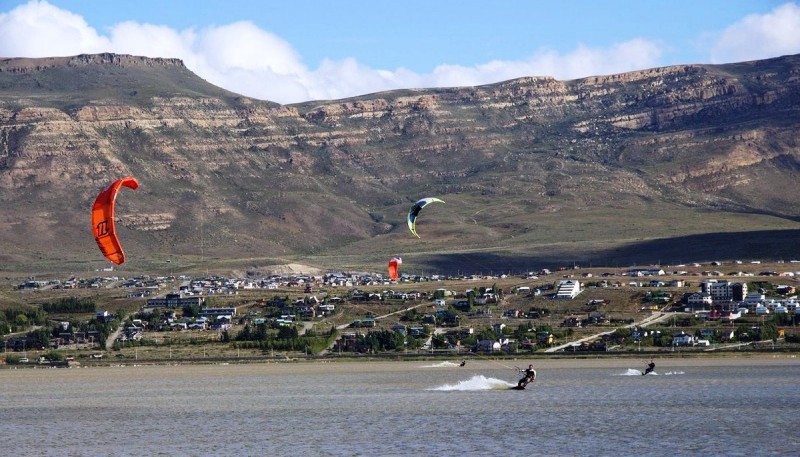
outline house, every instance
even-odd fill
[[[794,294],[796,291],[795,287],[790,285],[779,285],[775,287],[775,292],[780,295],[787,295]]]
[[[209,318],[216,318],[220,316],[237,316],[236,307],[219,307],[217,308],[204,308],[199,311],[199,316]]]
[[[133,326],[126,327],[124,335],[124,339],[129,340],[140,340],[142,337],[143,328],[138,326],[133,325]]]
[[[688,295],[686,299],[687,304],[693,309],[698,308],[702,309],[711,306],[713,302],[711,295],[707,293],[696,292]]]
[[[637,277],[650,276],[656,276],[665,275],[665,271],[662,269],[631,269],[633,270],[628,270],[625,274],[629,276]]]
[[[197,330],[206,330],[207,326],[207,322],[202,320],[197,320],[197,321],[190,323],[186,324],[188,329]]]
[[[230,316],[220,316],[211,324],[210,328],[214,330],[222,331],[226,331],[232,328],[231,320]]]
[[[536,334],[537,343],[541,346],[550,346],[554,343],[555,339],[554,335],[552,333],[544,331],[545,332],[540,332]]]
[[[344,333],[336,341],[334,348],[335,351],[355,351],[357,344],[357,333]]]
[[[701,283],[701,290],[710,294],[713,302],[719,302],[742,301],[748,295],[746,283],[710,280]]]
[[[332,303],[325,303],[317,306],[318,311],[320,316],[326,316],[334,313],[335,311],[335,305]]]
[[[556,299],[565,299],[570,300],[574,298],[581,293],[581,285],[579,281],[573,280],[561,280],[558,287],[557,291],[554,297]]]
[[[594,324],[601,324],[609,322],[607,316],[605,313],[598,311],[593,311],[588,314],[588,322]]]
[[[590,343],[589,344],[587,350],[590,351],[607,351],[607,344],[605,341],[598,339],[600,340],[594,340]]]
[[[752,308],[755,308],[756,305],[760,304],[766,300],[766,296],[762,290],[755,292],[751,292],[746,295],[743,301],[744,305],[749,308],[753,305]]]
[[[393,332],[397,332],[402,334],[405,335],[407,334],[407,328],[404,324],[397,323],[392,326],[391,329]]]
[[[560,324],[561,327],[580,327],[582,326],[582,322],[579,316],[567,316]]]
[[[731,322],[741,317],[741,312],[737,310],[738,311],[722,311],[721,313],[720,320],[727,323]]]
[[[188,322],[182,321],[178,322],[172,322],[169,327],[173,330],[184,330],[188,329]]]
[[[196,305],[201,306],[204,304],[205,298],[196,296],[186,296],[180,293],[176,294],[172,293],[173,294],[168,294],[163,298],[147,299],[147,307],[183,308],[185,306],[189,306]]]
[[[673,346],[690,346],[694,344],[694,337],[682,331],[678,333],[673,334],[673,341],[672,339]]]
[[[316,317],[316,311],[313,305],[309,304],[303,304],[296,305],[296,312],[303,318],[312,318]]]
[[[477,352],[490,352],[497,351],[501,350],[501,346],[500,342],[495,341],[491,340],[480,340],[476,343],[475,350]]]

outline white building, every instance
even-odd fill
[[[687,304],[693,307],[697,307],[704,308],[712,304],[712,298],[710,294],[697,292],[692,294],[687,297]]]
[[[721,302],[740,301],[744,300],[747,295],[747,287],[746,283],[737,282],[719,281],[710,280],[702,283],[702,290],[709,293],[713,302],[717,303]]]
[[[572,299],[576,297],[582,291],[580,282],[575,280],[561,280],[559,284],[556,294],[554,298],[557,299]]]

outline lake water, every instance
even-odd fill
[[[294,362],[221,365],[133,366],[57,369],[0,369],[0,438],[4,456],[395,456],[664,455],[786,456],[800,454],[800,433],[797,428],[800,408],[800,358],[785,356],[699,359],[656,359],[655,375],[640,376],[645,361],[630,359],[536,360],[538,380],[523,391],[507,390],[519,378],[513,366],[527,366],[528,360],[469,360],[464,368],[453,361],[351,362]]]

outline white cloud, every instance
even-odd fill
[[[580,46],[573,52],[563,55],[550,50],[541,50],[529,59],[520,61],[494,61],[473,67],[446,65],[438,66],[427,80],[428,85],[436,86],[479,85],[527,76],[552,76],[558,79],[565,80],[597,75],[612,74],[658,66],[662,50],[654,43],[641,39],[635,39],[617,44],[608,49]]]
[[[0,56],[11,57],[43,57],[77,55],[81,53],[90,53],[103,52],[109,48],[109,40],[99,35],[90,27],[82,17],[55,7],[44,1],[34,0],[16,8],[8,13],[0,13]]]
[[[36,57],[102,52],[110,52],[157,57],[176,57],[182,59],[188,68],[211,83],[247,96],[284,103],[291,103],[316,99],[335,99],[400,88],[448,87],[486,84],[524,76],[552,76],[558,79],[572,79],[594,75],[609,74],[657,66],[662,53],[658,44],[644,39],[634,39],[605,48],[581,46],[566,55],[549,50],[539,50],[529,58],[520,60],[493,61],[474,66],[440,65],[429,74],[419,74],[403,68],[391,70],[370,68],[351,58],[339,60],[324,60],[316,70],[309,69],[289,43],[247,21],[197,30],[191,29],[178,31],[166,26],[128,22],[116,24],[108,30],[108,36],[101,35],[79,16],[55,7],[44,1],[33,0],[5,14],[0,14],[0,55]]]
[[[110,29],[110,39],[106,51],[110,52],[153,57],[180,57],[185,56],[189,57],[193,55],[191,48],[192,44],[197,38],[196,34],[190,29],[182,32],[178,32],[168,27],[149,24],[142,24],[128,21],[116,25]]]
[[[716,63],[725,63],[768,58],[791,54],[800,53],[800,6],[794,3],[786,3],[763,15],[749,15],[740,21],[728,27],[717,37],[711,48],[711,62]]]

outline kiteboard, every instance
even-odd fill
[[[511,387],[510,386],[509,390],[525,390],[525,386],[522,386],[519,385]]]

